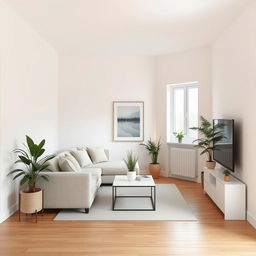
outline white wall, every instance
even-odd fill
[[[72,54],[61,55],[59,61],[60,65],[59,70],[60,83],[59,94],[60,99],[59,106],[60,115],[59,132],[59,141],[60,149],[63,149],[75,146],[103,146],[110,149],[110,156],[112,159],[125,157],[127,150],[132,149],[136,152],[139,147],[139,143],[131,142],[112,142],[112,101],[119,100],[140,100],[144,101],[144,111],[145,115],[144,130],[144,137],[154,136],[154,110],[155,106],[154,85],[155,80],[154,57],[96,56],[85,56],[70,53]],[[148,162],[148,158],[146,153],[143,149],[139,154],[139,161],[142,169],[145,169]]]
[[[213,71],[212,75],[213,79],[213,117],[218,118],[231,118],[235,119],[235,126],[237,132],[236,137],[236,142],[238,150],[236,157],[237,162],[235,175],[242,179],[247,184],[248,208],[248,219],[256,228],[256,202],[255,198],[256,192],[255,150],[256,140],[255,132],[256,122],[256,102],[255,98],[256,92],[256,32],[256,4],[254,1],[242,14],[223,34],[215,43],[213,49]]]
[[[10,170],[15,157],[12,151],[15,147],[20,147],[25,140],[25,134],[29,135],[38,142],[41,139],[46,138],[46,153],[52,153],[57,149],[58,143],[58,113],[57,56],[54,50],[24,21],[19,17],[0,0],[0,90],[1,88],[0,121],[1,142],[0,151],[0,166],[1,170],[0,179],[0,221],[6,219],[11,213],[17,209],[18,185],[12,182],[10,177],[5,176]]]
[[[196,49],[174,54],[166,55],[157,57],[156,64],[156,69],[157,79],[155,91],[157,98],[157,107],[156,124],[157,136],[162,138],[163,144],[163,148],[160,157],[160,161],[162,165],[163,174],[167,176],[168,170],[168,146],[166,143],[167,140],[166,136],[167,132],[166,115],[166,85],[176,83],[191,82],[198,81],[199,85],[199,115],[201,115],[208,119],[211,119],[211,49],[207,47],[204,48]],[[199,157],[199,171],[201,171],[204,163],[204,157]]]

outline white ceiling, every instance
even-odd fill
[[[243,9],[251,0],[6,0],[6,2],[35,27],[39,32],[43,36],[55,47],[57,51],[76,51],[88,54],[141,55],[157,55],[184,50],[209,44],[220,34],[223,30]]]

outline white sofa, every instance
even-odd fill
[[[95,164],[90,164],[82,168],[80,172],[69,172],[61,171],[58,162],[58,158],[74,149],[71,149],[57,154],[55,158],[49,161],[50,167],[54,172],[48,173],[50,181],[46,182],[41,179],[39,179],[37,186],[44,190],[44,208],[84,208],[86,213],[88,213],[96,195],[98,188],[103,184],[112,184],[115,175],[127,175],[127,169],[123,160],[109,160],[109,151],[105,150],[108,161]],[[137,163],[136,171],[139,172],[139,167]]]
[[[40,178],[38,182],[37,186],[43,189],[44,197],[44,209],[62,209],[66,208],[70,209],[75,208],[81,208],[85,209],[85,213],[88,213],[96,195],[97,191],[101,184],[101,179],[94,175],[90,172],[86,173],[64,172],[51,172],[53,173],[48,173],[50,181],[46,182]]]

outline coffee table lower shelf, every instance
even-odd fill
[[[127,187],[129,188],[134,187],[138,188],[138,186],[116,186],[112,186],[112,210],[115,211],[155,211],[156,209],[156,187],[154,186],[139,186],[141,187],[150,188],[150,195],[146,196],[134,195],[126,195],[118,196],[117,193],[117,189],[118,187],[121,188]],[[115,208],[116,200],[118,198],[148,198],[151,200],[152,208],[134,208],[136,209],[129,208],[125,208],[119,209]]]

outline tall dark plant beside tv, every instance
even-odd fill
[[[216,163],[213,159],[213,150],[218,150],[215,144],[225,138],[223,134],[223,129],[224,125],[222,124],[217,124],[213,125],[206,119],[202,116],[200,116],[200,126],[198,127],[194,127],[190,128],[190,129],[198,131],[201,136],[201,138],[194,140],[193,143],[197,141],[197,145],[194,146],[202,150],[200,154],[201,155],[206,154],[207,156],[207,160],[206,164],[207,168],[211,169],[215,169]]]

